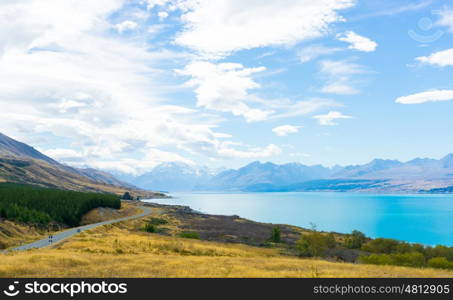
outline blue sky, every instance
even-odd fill
[[[238,167],[255,160],[331,165],[363,164],[375,158],[409,160],[418,157],[440,158],[453,151],[451,131],[453,127],[453,5],[449,1],[301,0],[262,1],[216,0],[147,0],[53,1],[21,0],[0,3],[0,131],[30,144],[47,154],[65,163],[136,174],[146,172],[161,162],[180,161],[196,165]]]

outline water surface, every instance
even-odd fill
[[[164,204],[175,204],[189,206],[194,209],[211,214],[236,215],[257,221],[284,224],[289,224],[304,227],[316,224],[318,230],[332,231],[347,233],[355,229],[362,231],[371,237],[385,237],[431,245],[440,244],[453,246],[453,195],[379,195],[344,193],[240,193],[236,194],[214,193],[172,193],[173,199],[154,199],[149,201]]]

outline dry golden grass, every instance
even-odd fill
[[[4,220],[0,220],[0,249],[7,248],[31,242],[35,240],[39,240],[47,235],[47,231],[30,226],[18,224],[10,221]]]
[[[52,248],[4,254],[0,254],[0,277],[453,277],[453,272],[434,269],[421,269],[386,266],[363,265],[342,263],[336,263],[312,259],[303,259],[281,256],[278,249],[260,248],[236,244],[226,244],[163,236],[133,230],[144,221],[124,222],[118,226],[110,225],[79,234],[71,239]]]
[[[108,220],[117,219],[138,214],[143,211],[135,205],[132,204],[125,201],[122,201],[120,210],[109,208],[97,208],[90,211],[82,217],[80,224],[83,225],[96,223],[101,222]]]

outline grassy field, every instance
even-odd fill
[[[147,233],[140,230],[144,226],[145,220],[135,220],[112,225],[104,226],[78,235],[52,248],[4,254],[0,254],[0,277],[453,277],[453,272],[438,269],[397,267],[329,262],[324,260],[296,258],[282,255],[279,248],[268,248],[204,241]],[[157,218],[159,211],[155,210]]]

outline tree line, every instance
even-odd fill
[[[71,226],[78,226],[83,215],[92,209],[99,207],[108,207],[118,209],[121,207],[121,201],[117,195],[86,192],[80,192],[52,189],[26,185],[7,183],[2,183],[0,186],[0,217],[14,221],[36,224],[47,224],[51,222],[62,223]]]
[[[303,234],[301,238],[297,243],[297,247],[301,256],[310,257],[334,257],[338,254],[345,255],[345,249],[355,250],[359,256],[357,261],[365,264],[388,265],[392,265],[412,267],[427,267],[447,269],[453,269],[453,247],[449,247],[440,245],[434,246],[430,246],[414,243],[410,243],[387,238],[380,238],[372,239],[365,236],[362,232],[355,230],[350,234],[340,238],[332,233],[322,233],[314,230],[310,233]]]

